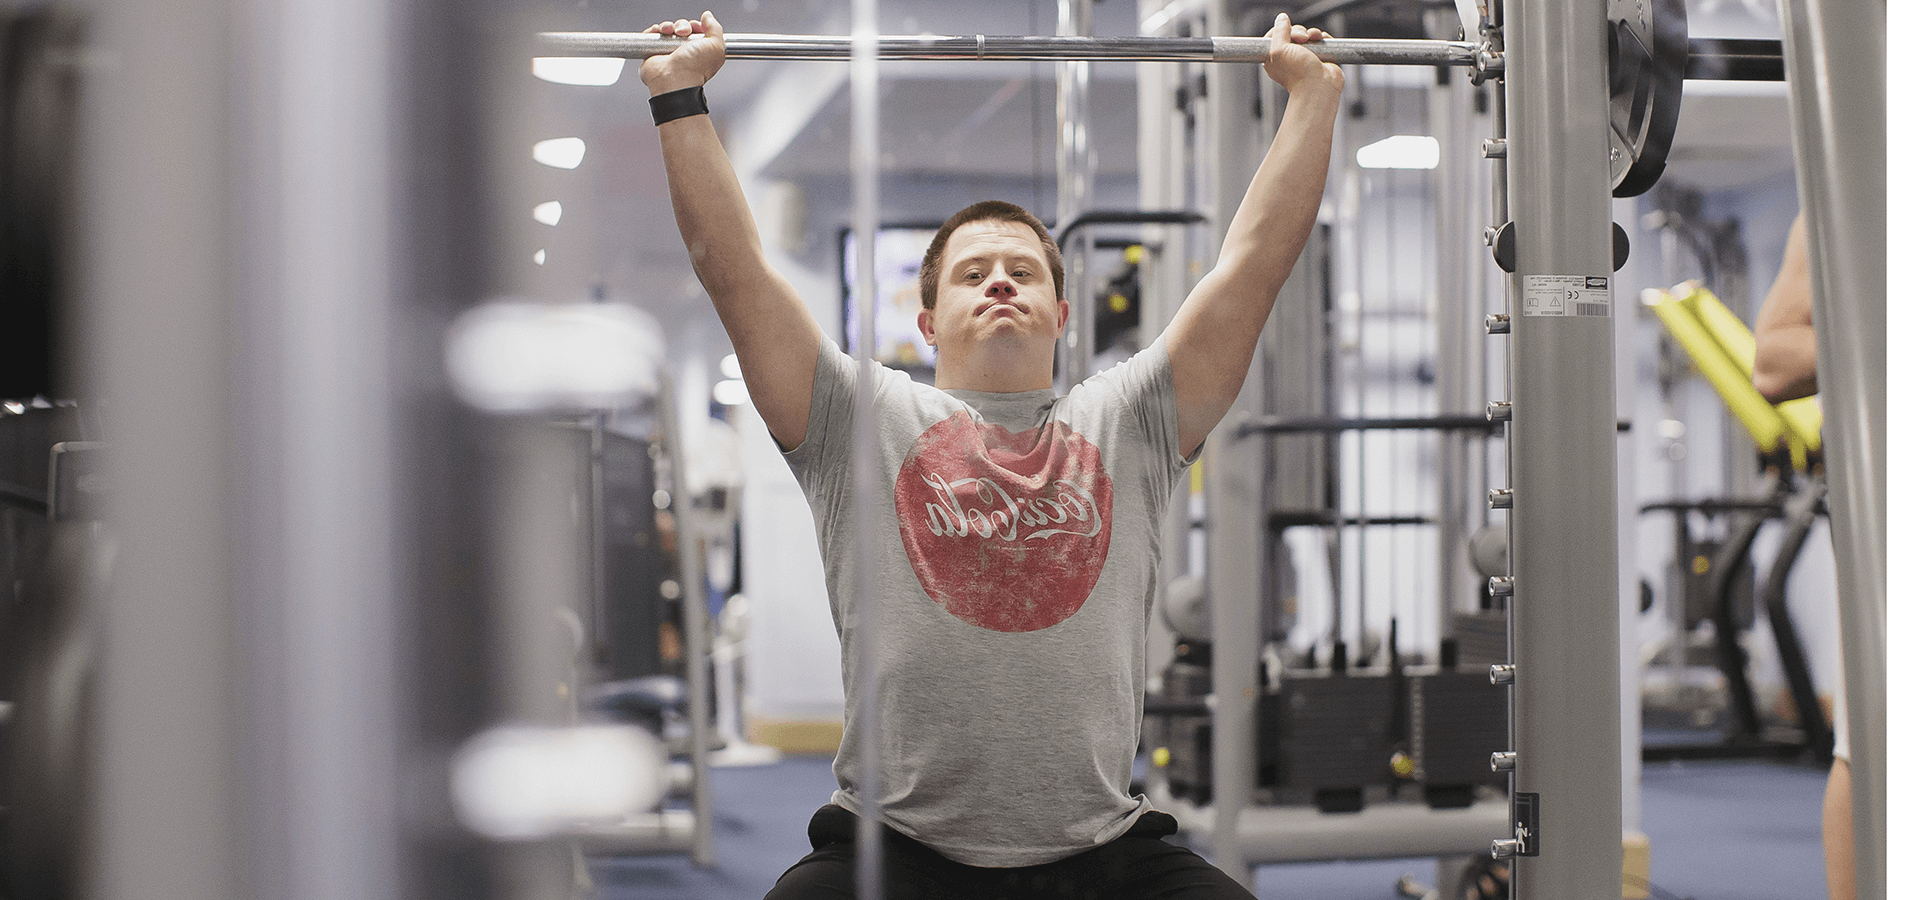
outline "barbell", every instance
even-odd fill
[[[1663,171],[1677,124],[1683,79],[1783,80],[1784,72],[1779,41],[1688,40],[1684,0],[1610,0],[1609,11],[1610,161],[1614,196],[1634,196],[1649,190]],[[1271,46],[1269,37],[1124,37],[975,35],[886,35],[873,38],[877,58],[898,60],[1107,61],[1180,61],[1210,63],[1257,63],[1265,60]],[[1469,68],[1473,81],[1504,77],[1504,57],[1492,44],[1445,40],[1329,38],[1304,45],[1323,61],[1344,65],[1419,65]],[[641,59],[671,53],[690,39],[647,33],[605,32],[548,32],[538,35],[541,52],[561,56],[587,56]],[[849,60],[855,41],[851,36],[758,34],[728,34],[725,39],[730,58],[788,60]]]
[[[1265,61],[1272,45],[1267,37],[1119,37],[995,35],[888,35],[875,37],[878,58],[902,60],[1103,61],[1188,61],[1225,63]],[[1345,38],[1329,38],[1307,45],[1322,60],[1338,64],[1475,66],[1479,45],[1463,41]],[[559,55],[640,59],[671,53],[690,39],[647,33],[597,32],[549,32],[539,35],[542,47]],[[729,34],[724,37],[729,59],[850,60],[855,40],[849,36],[757,34]]]

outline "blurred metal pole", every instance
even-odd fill
[[[1510,449],[1513,596],[1509,604],[1514,665],[1512,728],[1518,760],[1512,780],[1516,838],[1522,845],[1513,869],[1513,897],[1529,900],[1617,900],[1622,886],[1614,393],[1606,9],[1602,5],[1543,0],[1512,0],[1506,10],[1509,194],[1517,240],[1516,273],[1521,294],[1513,299]]]
[[[84,394],[111,402],[117,411],[107,434],[124,446],[116,455],[110,520],[125,548],[114,562],[119,588],[100,609],[103,626],[93,729],[98,743],[91,789],[91,897],[141,896],[158,900],[237,900],[250,895],[243,845],[245,785],[230,777],[247,756],[235,743],[246,714],[234,698],[241,659],[229,635],[238,610],[229,540],[237,531],[222,511],[246,489],[233,481],[247,453],[230,442],[206,438],[233,431],[233,348],[210,340],[236,313],[235,271],[244,230],[223,198],[250,196],[241,148],[263,137],[255,127],[221,137],[234,118],[229,76],[238,63],[232,31],[203,26],[235,17],[238,3],[204,0],[198,3],[129,2],[92,9],[90,53],[117,55],[115,68],[90,70],[80,149],[83,263],[77,296],[89,297],[78,380]]]
[[[694,839],[690,857],[697,866],[714,867],[717,862],[713,823],[713,800],[709,756],[712,751],[712,705],[709,700],[710,618],[705,559],[696,522],[696,505],[688,475],[692,452],[686,434],[687,419],[667,365],[661,367],[658,416],[663,426],[665,442],[671,458],[671,493],[676,525],[676,562],[680,573],[683,640],[689,695],[690,757],[693,774]]]
[[[1250,804],[1255,784],[1257,670],[1259,665],[1261,606],[1267,585],[1262,584],[1268,550],[1264,541],[1265,485],[1269,475],[1265,440],[1229,440],[1230,429],[1220,428],[1206,446],[1203,460],[1206,513],[1206,580],[1213,616],[1213,829],[1210,837],[1211,861],[1243,885],[1253,887],[1253,869],[1241,840],[1242,813]],[[1209,71],[1205,109],[1209,153],[1198,158],[1213,173],[1206,210],[1214,226],[1208,258],[1217,260],[1220,243],[1252,179],[1260,123],[1251,115],[1254,80],[1265,77],[1259,70]],[[1266,406],[1265,385],[1250,377],[1223,421],[1232,422],[1261,412]],[[1216,0],[1208,6],[1208,28],[1219,33],[1235,20],[1230,0]]]
[[[874,330],[877,317],[876,246],[879,183],[878,84],[876,0],[852,0],[853,41],[850,86],[852,127],[850,154],[853,223],[856,236],[856,296],[859,319],[859,346],[851,349],[859,362],[852,427],[853,547],[866,548],[876,540],[882,491],[876,412],[868,399],[876,387]],[[857,594],[852,600],[853,617],[841,627],[851,627],[860,676],[854,700],[861,813],[856,831],[856,900],[884,900],[880,799],[887,793],[880,756],[885,745],[880,714],[878,671],[882,648],[880,619],[887,614],[875,585],[874,555],[855,551],[852,560]]]
[[[1056,63],[1056,229],[1074,222],[1090,206],[1092,171],[1090,136],[1090,61],[1083,59]],[[1070,302],[1068,327],[1059,347],[1056,384],[1064,390],[1084,380],[1091,372],[1095,336],[1090,267],[1093,247],[1092,229],[1083,229],[1070,246],[1060,248],[1065,256],[1065,284],[1057,286],[1061,298]],[[1092,0],[1057,0],[1057,35],[1068,36],[1090,34]]]
[[[1887,896],[1887,738],[1886,347],[1886,4],[1880,1],[1783,0],[1781,10],[1799,186],[1811,265],[1820,393],[1825,414],[1832,530],[1838,580],[1848,726],[1850,730],[1857,896],[1874,900]]]
[[[118,445],[114,521],[126,543],[102,657],[92,896],[173,900],[485,898],[567,890],[566,857],[555,843],[490,846],[452,821],[448,752],[505,710],[523,708],[508,673],[552,674],[543,660],[520,667],[499,651],[487,503],[510,438],[453,400],[438,364],[447,322],[478,299],[529,292],[526,255],[508,250],[529,144],[518,117],[500,115],[535,87],[524,66],[500,66],[531,51],[532,22],[501,4],[196,0],[97,0],[84,68],[89,98],[83,147],[87,399],[107,409],[107,439]]]
[[[1184,166],[1180,165],[1186,145],[1185,111],[1174,108],[1173,97],[1186,68],[1137,64],[1136,71],[1139,208],[1145,210],[1183,209],[1186,203]],[[1188,226],[1143,225],[1143,250],[1140,267],[1140,343],[1145,346],[1162,334],[1184,296]],[[1177,491],[1161,529],[1162,554],[1160,593],[1156,602],[1165,599],[1164,586],[1172,579],[1188,572],[1189,510],[1186,491]],[[1162,0],[1140,0],[1139,11],[1143,21],[1156,19],[1165,6]],[[1168,657],[1154,653],[1149,662],[1157,673]],[[1150,777],[1162,777],[1159,767],[1150,770]]]
[[[1478,199],[1486,164],[1480,152],[1487,120],[1473,112],[1474,86],[1462,75],[1436,69],[1441,82],[1428,89],[1428,121],[1440,146],[1440,165],[1433,178],[1437,308],[1436,321],[1435,387],[1440,415],[1480,414],[1485,408],[1484,273],[1488,258],[1480,235],[1486,224]],[[1439,441],[1438,634],[1442,639],[1453,637],[1452,613],[1476,608],[1477,585],[1467,551],[1467,540],[1486,519],[1484,504],[1484,438],[1461,432],[1439,432]],[[1428,11],[1429,34],[1459,26],[1459,16],[1451,10]]]
[[[405,680],[397,668],[396,559],[401,536],[393,491],[397,434],[390,321],[397,296],[398,190],[392,122],[406,117],[392,88],[401,18],[385,0],[316,4],[218,0],[92,3],[83,153],[86,346],[80,365],[88,403],[105,410],[116,455],[114,525],[124,540],[100,661],[92,896],[193,900],[391,898],[403,894],[402,824],[396,784]]]

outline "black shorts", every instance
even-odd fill
[[[882,827],[883,878],[886,900],[1127,900],[1176,897],[1185,900],[1254,900],[1252,893],[1192,851],[1160,839],[1178,830],[1172,815],[1150,810],[1119,838],[1076,855],[1045,864],[1010,868],[975,867],[955,862],[890,828]],[[858,817],[831,803],[817,811],[807,829],[814,850],[789,869],[766,896],[767,900],[852,899],[855,881],[854,836]]]

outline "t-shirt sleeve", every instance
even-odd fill
[[[1112,391],[1134,417],[1152,459],[1159,464],[1152,469],[1167,479],[1167,484],[1159,486],[1171,491],[1173,478],[1188,468],[1199,455],[1199,448],[1190,458],[1179,455],[1178,412],[1169,359],[1163,336],[1122,363],[1095,376],[1092,380],[1102,382],[1105,389]]]
[[[808,498],[837,495],[836,481],[849,477],[849,466],[829,464],[847,457],[851,439],[851,426],[858,364],[823,335],[817,361],[806,433],[799,445],[782,453]]]

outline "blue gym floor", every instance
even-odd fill
[[[1826,895],[1818,822],[1826,772],[1804,766],[1752,761],[1649,762],[1643,770],[1643,823],[1650,840],[1653,900],[1816,900]],[[718,867],[699,870],[683,857],[626,857],[595,861],[592,869],[603,900],[759,900],[786,867],[806,853],[805,824],[834,787],[827,757],[790,757],[775,766],[714,770]],[[1256,895],[1267,900],[1396,900],[1395,880],[1406,873],[1431,886],[1436,866],[1428,859],[1264,866],[1257,871]]]

